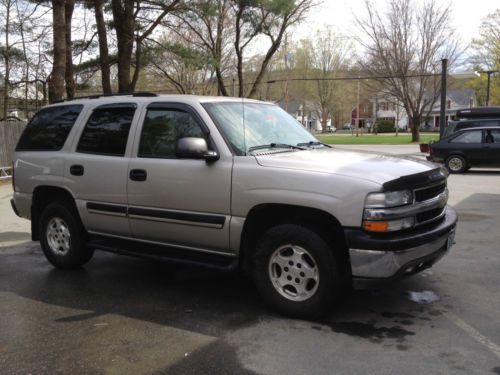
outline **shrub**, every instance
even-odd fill
[[[377,123],[377,132],[380,133],[386,133],[395,132],[395,126],[393,121],[389,120],[378,120]]]

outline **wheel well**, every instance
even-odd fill
[[[248,274],[252,267],[253,253],[257,243],[262,234],[273,226],[280,224],[298,224],[316,232],[332,245],[331,248],[335,250],[335,254],[341,265],[341,272],[350,272],[347,244],[341,224],[334,216],[324,211],[318,209],[300,206],[277,204],[263,204],[252,208],[246,218],[241,238],[240,253],[240,263],[244,272]]]
[[[66,201],[72,204],[76,207],[73,196],[65,189],[59,187],[49,186],[38,186],[34,191],[32,196],[31,215],[31,224],[32,240],[34,241],[39,240],[39,229],[38,231],[39,220],[38,220],[45,207],[49,204],[55,201]]]

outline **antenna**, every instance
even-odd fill
[[[247,154],[246,139],[246,134],[245,115],[245,108],[244,97],[241,97],[242,103],[242,117],[243,133],[243,137],[244,145],[245,155]]]

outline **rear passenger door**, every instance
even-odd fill
[[[133,235],[138,239],[173,245],[189,250],[209,250],[226,252],[229,246],[230,195],[231,187],[232,157],[221,156],[219,160],[208,163],[204,160],[196,159],[177,159],[175,153],[176,141],[182,137],[201,137],[206,139],[210,149],[214,150],[215,146],[209,135],[208,130],[196,111],[187,105],[163,103],[153,103],[146,109],[141,131],[137,133],[133,156],[130,161],[128,185],[129,217]],[[143,178],[138,178],[141,172]]]
[[[482,132],[481,128],[476,130],[470,130],[466,131],[461,134],[450,140],[450,152],[457,151],[464,154],[466,158],[468,163],[473,164],[482,163],[484,158],[483,152],[482,141]]]
[[[485,130],[485,135],[484,139],[485,143],[483,145],[483,151],[485,162],[485,164],[489,164],[500,165],[500,129],[494,129],[490,130]],[[487,138],[488,135],[488,131],[491,135],[491,136]],[[492,142],[487,142],[487,139]]]
[[[65,183],[74,192],[81,217],[87,230],[92,233],[130,237],[130,229],[127,214],[127,175],[129,158],[128,153],[132,143],[129,136],[136,111],[136,103],[115,103],[98,106],[92,110],[74,146],[74,151],[69,154],[66,160],[65,171]]]

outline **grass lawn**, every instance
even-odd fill
[[[411,144],[411,134],[405,133],[400,133],[397,137],[394,133],[386,134],[378,134],[378,135],[367,133],[359,136],[348,134],[320,134],[315,136],[322,142],[328,144],[393,144],[397,145],[406,144]],[[429,143],[430,140],[439,140],[439,134],[435,133],[431,134],[420,134],[420,143]]]

